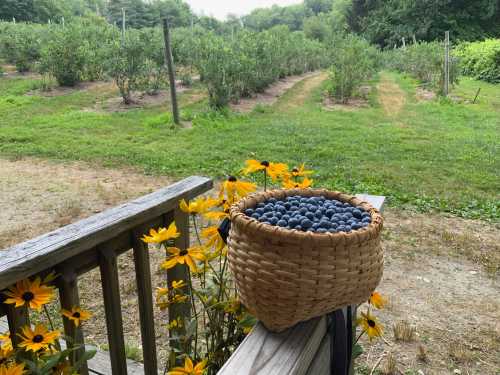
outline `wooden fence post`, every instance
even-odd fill
[[[449,72],[450,74],[449,57],[450,42],[449,37],[449,31],[445,31],[445,51],[444,72],[444,97],[448,96],[449,92],[449,78],[450,80]]]
[[[122,45],[125,41],[125,37],[126,25],[126,17],[125,8],[122,8],[122,31],[121,29],[122,33]]]
[[[172,54],[171,47],[170,33],[169,28],[168,21],[165,17],[163,20],[163,26],[165,49],[165,60],[167,65],[169,77],[170,88],[171,94],[171,98],[173,117],[174,122],[176,125],[180,125],[179,114],[177,99],[176,89],[175,82],[175,74]]]

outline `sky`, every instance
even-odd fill
[[[197,14],[203,13],[208,16],[213,16],[221,20],[225,19],[226,15],[229,13],[235,14],[241,16],[250,13],[254,8],[269,7],[275,4],[282,6],[301,3],[303,0],[185,0]]]

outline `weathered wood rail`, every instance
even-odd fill
[[[166,226],[174,219],[182,236],[176,240],[176,246],[184,249],[189,246],[189,233],[188,216],[178,209],[180,199],[189,200],[211,189],[213,184],[210,179],[202,177],[191,177],[151,194],[15,246],[0,252],[0,292],[19,281],[37,275],[45,275],[53,270],[61,275],[57,280],[56,285],[59,291],[61,307],[67,309],[79,304],[78,285],[78,277],[95,268],[100,268],[103,297],[105,310],[109,348],[109,358],[100,352],[80,373],[86,375],[90,373],[107,374],[123,375],[130,374],[158,374],[154,320],[153,313],[153,296],[149,256],[146,245],[140,239],[151,227]],[[132,249],[134,255],[144,366],[128,361],[126,357],[121,308],[117,262],[117,256]],[[29,316],[25,309],[16,309],[12,305],[0,304],[0,317],[7,315],[8,327],[15,346],[19,340],[17,334],[22,326],[29,324]],[[79,344],[84,342],[82,328],[76,328],[71,324],[65,324],[64,330],[67,337],[76,337]],[[183,271],[175,268],[167,273],[168,283],[178,278]],[[5,327],[0,320],[0,330]],[[77,353],[76,361],[83,353]]]
[[[356,316],[356,306],[348,306],[330,314],[301,323],[281,333],[272,333],[259,323],[245,339],[217,375],[346,375],[353,372],[351,359],[353,340],[353,333]],[[382,211],[385,197],[360,194],[356,196],[372,205]]]

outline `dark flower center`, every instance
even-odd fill
[[[228,179],[229,182],[236,182],[237,180],[238,179],[234,176],[229,176]]]
[[[44,339],[43,335],[37,334],[39,335],[35,335],[32,340],[35,343],[39,343],[43,342]]]
[[[72,316],[75,318],[77,318],[77,319],[81,317],[81,316],[80,312],[74,312]]]
[[[296,168],[293,168],[292,171],[293,173],[297,173],[300,171]]]
[[[263,161],[262,160],[261,165],[267,168],[268,166],[269,168],[270,163],[267,161]]]
[[[28,291],[26,292],[22,295],[22,299],[27,302],[29,302],[33,300],[35,296],[34,295],[32,292]]]
[[[367,322],[369,326],[369,327],[374,328],[376,325],[375,321],[374,321],[370,319],[368,319]]]
[[[188,251],[186,250],[181,250],[180,255],[180,256],[184,256],[188,254]]]

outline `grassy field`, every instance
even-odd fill
[[[26,95],[35,83],[35,79],[18,78],[0,79],[0,154],[10,157],[35,156],[60,159],[96,161],[106,166],[131,165],[144,169],[147,173],[167,175],[175,178],[193,174],[201,174],[218,177],[237,172],[248,157],[295,164],[304,162],[316,171],[316,185],[334,189],[387,195],[392,206],[410,205],[423,211],[436,210],[460,216],[498,221],[500,217],[500,142],[500,86],[464,79],[453,94],[463,99],[458,102],[450,100],[419,101],[415,97],[416,84],[412,80],[393,73],[384,72],[374,82],[368,108],[327,111],[322,104],[322,86],[314,87],[310,93],[306,89],[307,81],[301,82],[280,99],[274,108],[259,107],[250,114],[216,113],[208,111],[197,87],[182,94],[181,101],[183,105],[182,116],[193,123],[192,129],[171,129],[165,108],[155,107],[118,112],[95,110],[95,103],[116,96],[116,92],[99,88],[70,92],[63,96]],[[478,104],[472,105],[463,100],[473,98],[478,86],[482,89]]]

